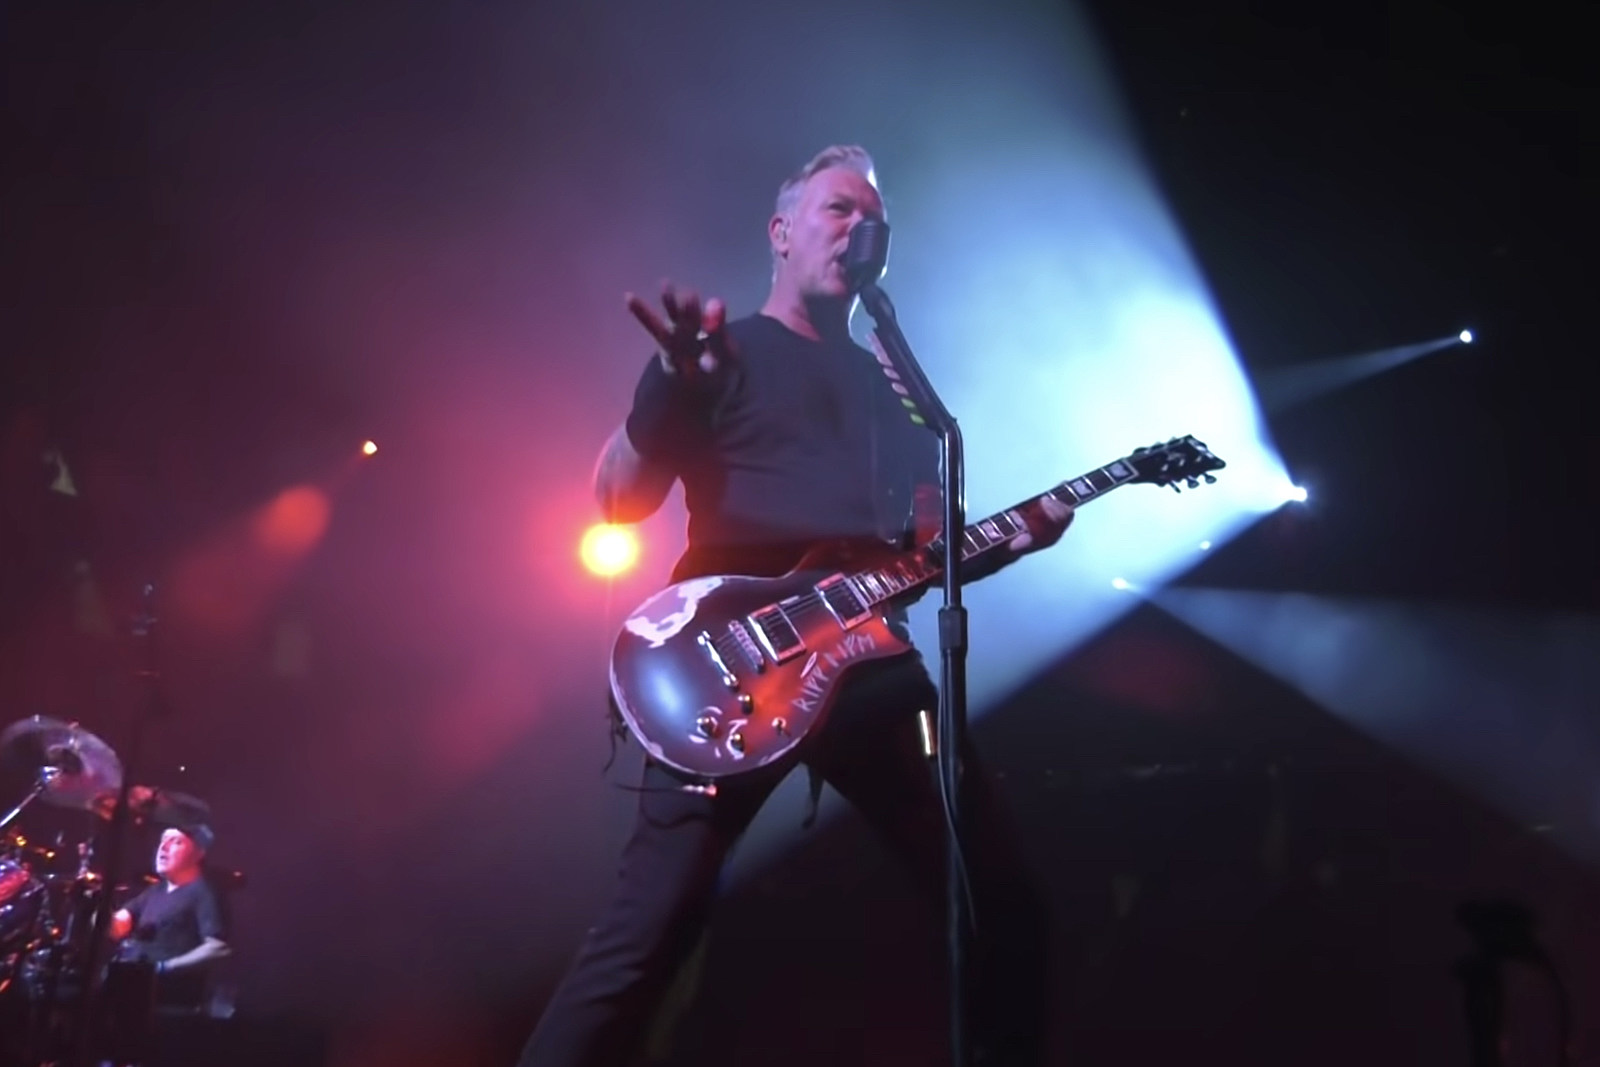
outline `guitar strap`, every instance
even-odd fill
[[[606,695],[610,752],[601,772],[603,776],[607,773],[615,760],[620,742],[625,744],[629,735],[628,727],[608,686]]]

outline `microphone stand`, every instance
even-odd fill
[[[941,441],[943,464],[943,604],[937,617],[942,671],[935,756],[940,787],[947,813],[947,927],[949,962],[949,1017],[952,1067],[967,1067],[970,1058],[966,1011],[966,981],[970,908],[963,865],[960,758],[965,746],[967,719],[966,664],[967,642],[967,615],[961,600],[961,568],[965,524],[964,463],[961,434],[955,419],[937,395],[900,330],[891,301],[875,281],[867,281],[859,290],[860,298],[876,324],[878,340],[913,401]]]
[[[101,1035],[95,1025],[104,990],[99,974],[102,954],[107,944],[113,897],[121,875],[123,847],[129,815],[129,794],[139,764],[145,721],[156,717],[162,710],[164,702],[154,630],[157,622],[154,606],[155,585],[147,582],[141,589],[141,606],[133,621],[132,634],[143,641],[143,662],[134,675],[144,682],[143,699],[133,715],[124,752],[122,780],[110,821],[107,859],[100,897],[90,921],[79,1011],[78,1041],[72,1062],[78,1067],[90,1067],[94,1040]]]

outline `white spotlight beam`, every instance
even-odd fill
[[[1347,723],[1526,825],[1548,833],[1575,855],[1600,868],[1600,788],[1593,771],[1600,763],[1600,721],[1593,716],[1593,694],[1600,690],[1600,623],[1591,617],[1498,613],[1453,606],[1210,589],[1168,588],[1151,593],[1149,600],[1201,633],[1299,690]]]
[[[1260,375],[1258,385],[1262,403],[1269,412],[1278,413],[1397,367],[1420,357],[1471,339],[1470,330],[1459,334],[1353,355],[1332,358],[1279,369]]]

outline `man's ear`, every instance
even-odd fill
[[[774,215],[769,222],[769,238],[776,254],[782,256],[786,254],[788,246],[790,223],[787,217],[783,215]]]

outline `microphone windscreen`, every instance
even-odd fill
[[[851,292],[855,293],[868,284],[875,283],[882,275],[886,267],[889,249],[889,228],[887,223],[881,220],[868,218],[861,221],[852,229],[844,258],[844,272]]]

